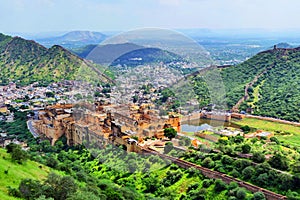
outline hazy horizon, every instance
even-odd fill
[[[300,6],[300,1],[294,0],[267,0],[263,1],[255,0],[226,0],[222,1],[216,0],[147,0],[143,1],[133,0],[73,0],[60,1],[56,0],[33,0],[29,3],[25,0],[13,0],[9,1],[1,0],[0,16],[2,20],[0,22],[1,32],[8,33],[36,33],[59,32],[67,32],[77,30],[102,31],[125,31],[143,27],[152,27],[172,29],[197,29],[220,30],[233,30],[237,29],[246,30],[261,30],[273,32],[276,31],[300,31],[300,25],[297,20],[300,16],[298,9]]]

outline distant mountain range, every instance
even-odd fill
[[[73,31],[65,34],[61,36],[55,37],[49,37],[40,39],[36,39],[36,41],[45,46],[48,47],[55,45],[60,45],[66,48],[70,48],[70,49],[89,44],[98,44],[107,38],[108,37],[104,34],[100,32],[82,31]]]
[[[140,65],[153,64],[162,62],[166,64],[173,62],[180,62],[185,60],[180,56],[174,53],[158,48],[148,48],[138,45],[131,43],[124,43],[122,44],[118,44],[96,45],[88,45],[83,48],[75,49],[73,52],[79,56],[86,59],[91,60],[98,64],[103,64],[113,66],[125,66],[134,67]]]
[[[19,37],[12,37],[0,34],[0,84],[6,84],[11,81],[15,81],[21,84],[28,84],[37,81],[47,83],[63,80],[74,80],[80,77],[77,76],[84,76],[85,73],[90,74],[89,76],[96,76],[95,72],[89,67],[91,64],[74,54],[59,45],[55,45],[50,48],[49,49],[33,41],[24,39]]]

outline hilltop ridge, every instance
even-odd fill
[[[71,31],[59,36],[40,38],[38,38],[37,41],[42,44],[48,47],[50,47],[56,44],[68,48],[73,48],[88,44],[98,44],[108,37],[104,34],[100,32],[84,31]]]
[[[254,114],[269,117],[273,117],[298,122],[300,119],[299,101],[300,103],[300,47],[288,49],[286,48],[277,48],[261,52],[244,62],[237,65],[219,69],[226,89],[226,99],[229,110],[235,106],[240,99],[243,101],[237,106],[239,111],[247,111]],[[199,87],[206,87],[203,83],[199,82],[199,75],[192,78],[194,82],[199,84],[195,84],[195,91],[201,91]],[[247,97],[246,92],[250,95]],[[246,87],[248,91],[244,91]]]
[[[85,68],[85,70],[90,70],[85,60],[72,53],[60,45],[54,45],[49,49],[32,40],[28,40],[18,37],[12,37],[1,34],[0,37],[0,71],[1,69],[0,80],[0,84],[6,84],[12,81],[22,84],[27,84],[38,81],[46,83],[55,82],[63,80],[72,80],[76,79],[76,76],[81,68]]]

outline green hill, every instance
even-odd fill
[[[55,45],[48,49],[38,43],[18,37],[12,37],[0,34],[0,84],[6,84],[11,81],[15,81],[21,84],[28,84],[37,81],[46,83],[55,82],[62,80],[76,80],[78,75],[82,76],[83,72],[90,74],[92,70],[87,66],[91,64],[66,50],[62,46]]]
[[[14,188],[18,187],[22,179],[28,178],[40,180],[45,179],[50,171],[51,170],[47,167],[38,163],[29,160],[25,163],[22,165],[12,162],[10,158],[10,155],[6,153],[5,149],[0,148],[0,199],[3,200],[8,200],[19,199],[8,195],[7,187],[9,186]],[[7,169],[8,173],[6,174],[5,172]]]
[[[287,120],[296,121],[300,120],[300,56],[300,48],[290,49],[286,49],[276,48],[278,49],[261,52],[250,59],[238,65],[224,68],[219,70],[222,76],[226,90],[228,106],[230,108],[234,107],[239,100],[245,96],[245,87],[248,87],[247,93],[250,96],[238,106],[240,110],[245,110],[248,108],[252,108],[254,114],[264,116],[279,118]],[[198,76],[192,78],[194,82],[196,92],[202,87],[206,86],[203,84],[196,84],[201,82]]]
[[[116,44],[96,45],[89,45],[79,48],[71,50],[77,55],[81,57],[86,59],[91,60],[95,63],[101,64],[105,64],[110,65],[114,60],[127,53],[136,50],[145,48],[142,46],[131,43],[122,43],[120,44]]]
[[[123,43],[119,44],[95,45],[88,45],[84,47],[71,50],[74,52],[74,53],[83,58],[87,59],[99,64],[107,64],[111,66],[118,66],[116,65],[134,67],[139,65],[143,65],[157,63],[162,62],[167,64],[173,62],[186,62],[182,57],[178,55],[169,51],[158,48],[148,48],[132,43]]]
[[[112,62],[111,66],[115,66],[119,65],[124,66],[128,66],[135,67],[135,66],[162,62],[166,64],[173,62],[177,62],[184,61],[180,56],[174,53],[164,50],[157,48],[141,48],[143,49],[139,49],[131,51],[122,55]]]

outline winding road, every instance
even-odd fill
[[[34,128],[32,124],[33,122],[33,120],[28,120],[27,123],[27,127],[29,131],[30,131],[34,138],[35,138],[39,137],[39,133],[38,135],[36,128],[35,130],[35,126]]]

